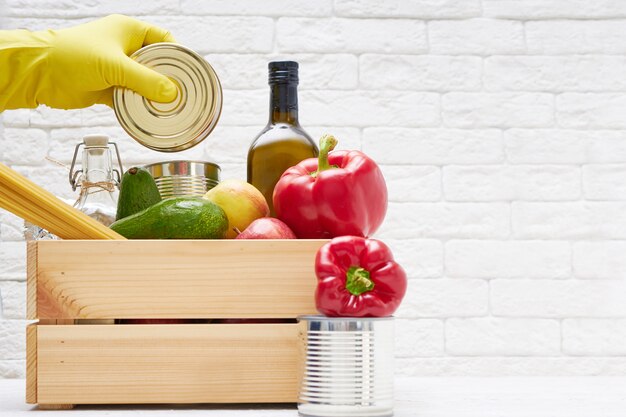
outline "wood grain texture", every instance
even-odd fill
[[[321,240],[207,240],[101,241],[38,241],[37,278],[37,318],[105,319],[116,318],[293,318],[305,314],[315,314],[314,296],[315,284],[314,261],[317,250],[327,241]]]
[[[26,384],[25,395],[26,403],[31,404],[37,403],[37,324],[33,323],[26,326]]]
[[[27,319],[37,319],[37,273],[38,259],[37,255],[38,249],[37,241],[28,241],[27,244]]]
[[[37,361],[38,354],[37,333],[37,328],[41,328],[41,326],[72,325],[76,324],[74,319],[41,319],[36,323],[30,324],[27,328],[27,389],[26,393],[27,399],[26,403],[37,403],[37,397],[36,396],[38,380]],[[39,403],[38,405],[38,409],[43,410],[65,410],[74,408],[73,404],[60,403],[58,404],[45,404]],[[35,363],[35,367],[31,366],[33,374],[29,375],[29,365],[28,356],[31,352],[30,348],[34,351],[33,356]],[[34,397],[29,402],[29,383],[32,384],[31,390],[35,392]],[[28,335],[29,327],[33,327],[32,335]],[[28,346],[34,346],[34,349]]]
[[[302,346],[302,324],[179,324],[175,325],[124,325],[42,326],[38,328],[38,385],[37,400],[41,404],[205,403],[227,403],[296,402],[297,398]]]

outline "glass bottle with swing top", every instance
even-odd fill
[[[117,145],[113,142],[109,143],[109,137],[101,134],[92,134],[84,137],[82,142],[78,144],[75,148],[69,175],[69,180],[73,190],[80,188],[79,198],[75,201],[74,206],[96,220],[108,226],[115,220],[117,207],[118,190],[123,169]],[[24,235],[26,240],[43,240],[58,239],[56,236],[38,226],[24,221]],[[81,145],[84,149],[82,153],[82,169],[74,170]],[[114,147],[120,170],[112,168],[112,151],[110,145]],[[72,203],[63,198],[64,202]]]
[[[98,134],[84,136],[83,141],[76,146],[70,170],[69,178],[73,191],[80,187],[80,194],[74,206],[99,222],[107,226],[115,221],[117,206],[118,190],[123,169],[117,145],[109,140],[109,136]],[[113,168],[112,151],[110,144],[114,147],[120,170]],[[82,168],[75,170],[77,156],[82,145]]]

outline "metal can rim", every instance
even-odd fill
[[[187,173],[178,173],[172,168],[172,164],[175,167],[185,166],[190,170],[203,172],[203,177],[208,181],[212,181],[216,182],[219,181],[219,175],[221,171],[221,167],[216,163],[212,161],[182,160],[170,160],[168,161],[157,162],[145,165],[144,166],[155,179],[160,178],[164,178],[177,176],[182,177],[192,177]],[[161,175],[156,176],[155,172],[158,168],[162,171]],[[217,175],[209,176],[205,175],[212,171]]]

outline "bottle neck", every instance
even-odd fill
[[[108,148],[98,147],[89,147],[84,149],[82,165],[84,174],[83,180],[90,182],[106,182],[113,181],[111,152]]]
[[[298,118],[298,108],[297,83],[275,83],[270,85],[270,124],[285,123],[297,126],[299,125]]]
[[[86,147],[83,152],[83,156],[82,165],[83,173],[81,181],[81,189],[79,209],[83,207],[88,201],[94,204],[98,204],[109,205],[113,202],[112,195],[115,191],[115,183],[113,178],[111,153],[108,148],[98,147]]]

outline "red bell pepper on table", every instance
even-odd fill
[[[407,280],[405,272],[401,266],[395,262],[390,250],[382,241],[353,236],[343,236],[334,239],[320,248],[316,256],[315,269],[318,281],[315,297],[317,310],[326,316],[363,317],[379,317],[390,316],[396,311],[406,292]]]
[[[276,216],[290,227],[299,238],[329,238],[346,235],[361,236],[368,236],[374,233],[382,223],[387,210],[387,190],[383,175],[376,163],[360,151],[332,151],[338,142],[331,134],[321,137],[319,158],[309,158],[286,170],[281,177],[274,189],[273,199]]]

